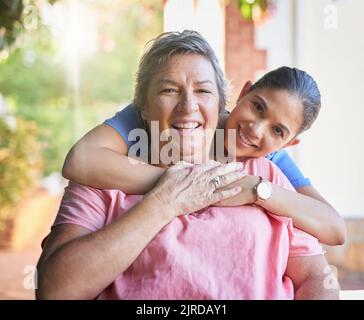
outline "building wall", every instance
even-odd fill
[[[253,81],[256,79],[256,74],[266,69],[266,58],[267,54],[265,49],[257,49],[255,41],[255,27],[253,23],[244,20],[241,15],[236,1],[230,1],[226,7],[225,42],[225,57],[226,75],[232,86],[232,92],[230,108],[231,109],[235,106],[235,102],[239,95],[241,89],[246,81],[250,80]]]
[[[364,129],[363,122],[364,114],[363,101],[364,83],[363,79],[364,71],[363,55],[364,51],[364,38],[362,34],[364,27],[364,21],[362,15],[364,11],[364,1],[358,0],[343,1],[313,0],[297,0],[298,24],[297,36],[299,41],[297,65],[312,73],[319,85],[322,95],[322,110],[319,118],[311,130],[304,135],[304,142],[299,150],[301,164],[314,183],[345,217],[364,217],[364,207],[362,182],[364,178],[364,168],[362,164],[364,155]],[[337,15],[337,24],[335,25],[335,10]]]
[[[215,51],[221,65],[224,69],[225,55],[224,49],[225,45],[225,4],[224,0],[169,0],[165,2],[164,11],[164,31],[181,31],[186,29],[199,31],[207,40]]]
[[[266,50],[267,54],[267,63],[265,71],[275,69],[283,65],[290,66],[294,66],[295,62],[295,54],[294,50],[295,40],[295,31],[293,17],[294,1],[290,0],[280,0],[277,3],[277,8],[274,14],[268,21],[263,24],[256,26],[255,41],[257,48]],[[256,75],[260,77],[260,74]]]

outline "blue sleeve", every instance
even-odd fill
[[[139,119],[138,113],[135,109],[132,104],[130,104],[120,111],[116,113],[113,117],[108,119],[103,122],[116,130],[122,137],[129,147],[135,143],[135,141],[129,141],[128,136],[130,131],[137,128],[142,128],[142,125]]]
[[[269,154],[266,158],[270,160],[277,165],[289,180],[295,189],[312,185],[309,179],[305,177],[289,155],[284,149],[280,151]]]

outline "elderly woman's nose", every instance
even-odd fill
[[[185,93],[187,94],[182,95],[180,100],[177,106],[177,111],[187,113],[191,113],[197,111],[199,107],[198,108],[198,103],[194,96],[191,94]]]

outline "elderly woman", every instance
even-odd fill
[[[208,131],[216,129],[219,110],[223,104],[223,78],[212,50],[205,40],[196,33],[172,34],[160,36],[158,45],[164,44],[163,55],[154,58],[159,68],[157,73],[137,75],[146,81],[145,104],[139,106],[140,116],[150,129],[152,121],[159,121],[159,132],[175,128],[180,134],[179,155],[182,160],[204,159],[203,164],[193,166],[182,162],[170,167],[152,190],[144,196],[129,195],[119,190],[100,190],[72,183],[67,187],[56,219],[38,264],[38,284],[37,298],[52,299],[280,299],[305,298],[337,298],[337,289],[323,287],[328,266],[321,248],[315,238],[293,227],[290,219],[273,215],[258,207],[250,206],[228,208],[224,207],[207,207],[212,204],[234,196],[240,192],[240,187],[225,188],[243,176],[246,172],[262,176],[276,184],[288,189],[292,188],[279,170],[270,162],[262,158],[245,161],[244,168],[238,163],[223,165],[207,160],[212,138]],[[182,94],[175,95],[166,88],[166,83],[178,84]],[[155,42],[141,61],[140,71],[145,60],[157,51]],[[167,142],[152,145],[152,152],[160,152]],[[191,128],[193,122],[199,125]],[[195,139],[196,135],[204,139]],[[166,166],[162,161],[159,166]]]

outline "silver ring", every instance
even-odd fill
[[[215,187],[215,189],[219,189],[221,186],[221,178],[218,176],[214,177],[211,181],[214,185]]]

